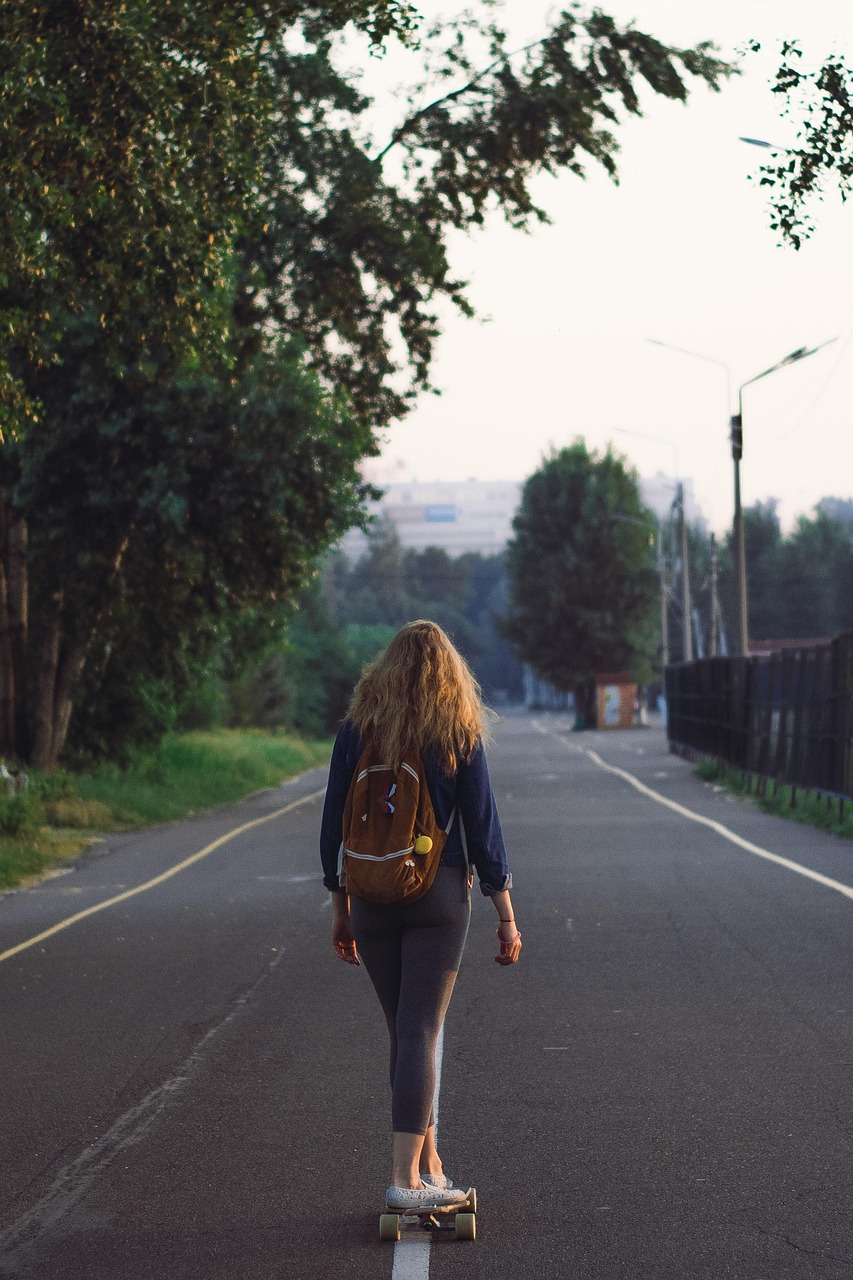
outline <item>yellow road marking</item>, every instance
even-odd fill
[[[0,953],[0,963],[37,944],[83,919],[158,886],[208,855],[226,843],[249,830],[274,820],[302,805],[322,797],[326,789],[320,789],[296,800],[264,816],[245,823],[227,832],[194,854],[181,861],[162,873],[144,883],[81,911],[60,921],[46,930]]]

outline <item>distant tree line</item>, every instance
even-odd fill
[[[744,512],[749,595],[749,635],[756,639],[797,638],[825,638],[853,628],[853,499],[823,498],[815,507],[812,514],[799,516],[790,532],[782,534],[776,500],[755,504]],[[726,616],[734,619],[734,594],[732,561],[727,541],[722,584]]]
[[[827,497],[818,502],[810,515],[800,515],[789,532],[782,531],[776,498],[745,508],[744,519],[748,585],[749,636],[754,640],[795,639],[824,639],[853,628],[853,500]],[[709,533],[703,524],[692,524],[688,530],[688,559],[693,609],[692,630],[695,656],[710,653],[711,558]],[[672,536],[673,527],[668,521],[664,527],[665,569],[669,585],[668,601],[671,660],[682,659],[681,558]],[[722,644],[731,652],[737,613],[737,595],[730,533],[718,546],[718,597]]]
[[[94,674],[91,698],[84,700],[90,684],[84,682],[80,714],[73,722],[68,750],[84,758],[122,758],[136,745],[157,741],[167,730],[220,727],[284,728],[313,737],[333,733],[346,711],[350,694],[365,664],[377,656],[402,624],[418,617],[430,617],[449,632],[475,671],[487,701],[499,705],[522,697],[522,669],[496,627],[507,601],[504,556],[463,555],[455,558],[435,547],[419,552],[402,547],[392,524],[382,523],[370,531],[364,553],[353,562],[338,549],[317,560],[312,576],[293,598],[234,613],[210,638],[203,656],[173,662],[167,674],[152,674],[109,660]]]
[[[375,634],[384,644],[401,625],[416,617],[428,617],[445,628],[471,665],[488,701],[499,703],[520,698],[522,691],[522,669],[504,636],[501,624],[507,608],[507,574],[505,556],[468,553],[453,557],[441,548],[429,547],[422,551],[403,548],[393,525],[385,522],[372,533],[366,553],[352,565],[340,551],[327,560],[322,577],[331,614],[351,643]]]

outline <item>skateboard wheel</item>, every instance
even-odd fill
[[[474,1241],[476,1238],[476,1218],[475,1213],[457,1213],[455,1221],[455,1234],[457,1240],[463,1240]]]
[[[380,1240],[389,1240],[400,1241],[400,1218],[398,1214],[384,1214],[380,1216],[379,1227]]]
[[[470,1214],[476,1214],[477,1210],[477,1196],[476,1189],[471,1188],[469,1192],[468,1200],[470,1207]]]

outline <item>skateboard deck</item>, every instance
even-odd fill
[[[475,1188],[469,1188],[465,1200],[449,1205],[427,1205],[417,1209],[390,1210],[380,1216],[380,1240],[400,1240],[403,1230],[419,1229],[426,1231],[452,1231],[456,1239],[474,1240],[476,1236],[476,1221],[477,1197]]]

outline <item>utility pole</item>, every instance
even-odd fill
[[[679,481],[677,485],[676,499],[678,514],[681,561],[682,611],[682,660],[688,662],[693,660],[692,622],[691,599],[689,576],[688,547],[688,539],[685,515],[684,490],[683,483]]]
[[[710,656],[714,657],[718,655],[719,644],[718,639],[718,564],[717,547],[715,535],[711,532],[710,539]]]
[[[737,656],[747,657],[749,652],[748,629],[748,595],[744,524],[741,490],[740,468],[743,452],[743,392],[745,388],[789,365],[811,356],[836,339],[834,338],[813,348],[800,347],[769,368],[740,385],[738,392],[738,412],[731,417],[731,445],[734,474],[734,505],[733,548],[735,563],[735,576],[738,601]]]
[[[733,548],[735,564],[735,575],[737,598],[737,646],[737,656],[748,656],[748,623],[746,563],[744,525],[741,491],[740,466],[743,450],[742,410],[731,417],[731,445],[733,465],[734,495]],[[743,386],[739,390],[739,411],[742,400]]]
[[[663,552],[662,533],[661,525],[659,523],[657,534],[657,554],[660,588],[662,668],[665,669],[669,664],[668,598],[666,576],[666,566]]]

